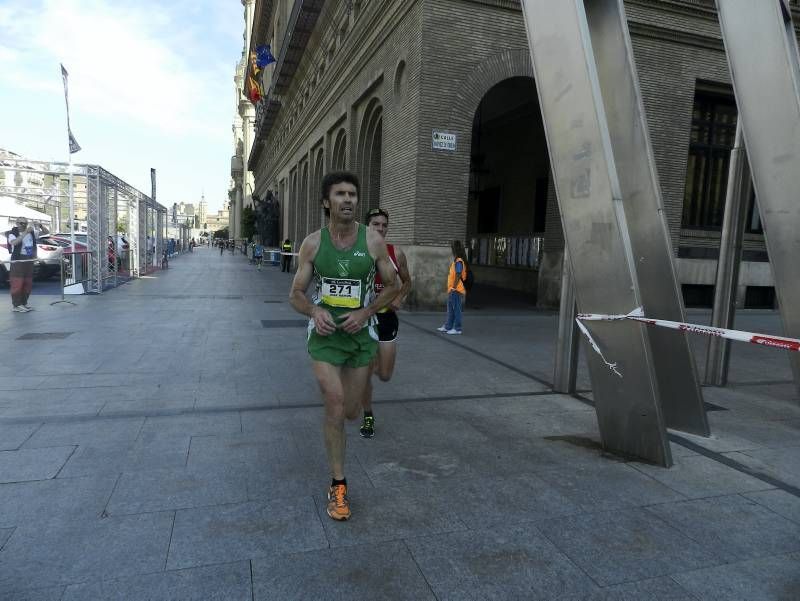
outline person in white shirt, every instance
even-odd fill
[[[28,299],[32,290],[33,270],[37,252],[37,229],[48,234],[47,228],[37,224],[38,228],[28,224],[27,219],[19,218],[16,223],[16,227],[12,228],[6,235],[8,245],[11,256],[11,266],[9,278],[13,312],[27,312],[34,309],[28,305]]]

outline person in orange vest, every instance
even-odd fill
[[[451,245],[451,250],[454,258],[449,268],[447,284],[447,314],[446,323],[436,330],[451,335],[462,335],[462,311],[463,303],[466,293],[464,282],[467,276],[467,267],[465,250],[460,240],[454,240]]]

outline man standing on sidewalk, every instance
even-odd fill
[[[290,272],[291,265],[292,261],[292,255],[291,255],[293,247],[291,241],[287,238],[283,243],[281,249],[281,272]]]
[[[27,222],[26,218],[18,218],[16,226],[9,231],[6,236],[11,256],[11,262],[9,279],[12,304],[12,312],[27,312],[34,309],[28,305],[28,299],[32,289],[32,285],[34,261],[37,255],[37,234],[35,228]],[[40,226],[43,232],[47,233],[45,226]]]
[[[371,364],[377,352],[377,339],[374,315],[397,295],[395,271],[391,264],[385,242],[379,234],[356,221],[359,181],[351,172],[334,172],[326,175],[322,182],[322,204],[330,219],[328,226],[309,235],[300,246],[297,272],[291,287],[290,302],[296,311],[309,317],[308,350],[312,360],[312,368],[322,393],[325,408],[324,439],[332,480],[328,495],[327,513],[333,520],[347,520],[351,515],[344,469],[346,439],[343,419],[354,419],[358,417],[366,383],[371,373]],[[385,288],[375,297],[373,292],[376,269],[380,274]],[[305,294],[313,278],[316,282],[313,300],[309,301]]]

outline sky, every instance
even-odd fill
[[[157,170],[157,201],[166,206],[179,201],[198,203],[203,191],[210,211],[220,210],[227,199],[233,143],[232,125],[237,102],[232,79],[243,48],[244,12],[239,0],[0,0],[0,147],[34,160],[68,161],[66,113],[59,62],[69,71],[70,128],[83,150],[73,155],[73,162],[100,165],[146,194],[150,194],[150,167]]]

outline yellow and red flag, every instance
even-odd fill
[[[257,104],[264,95],[260,80],[261,78],[261,68],[259,68],[256,61],[257,57],[256,52],[250,52],[250,62],[245,85],[245,94],[253,104]]]

